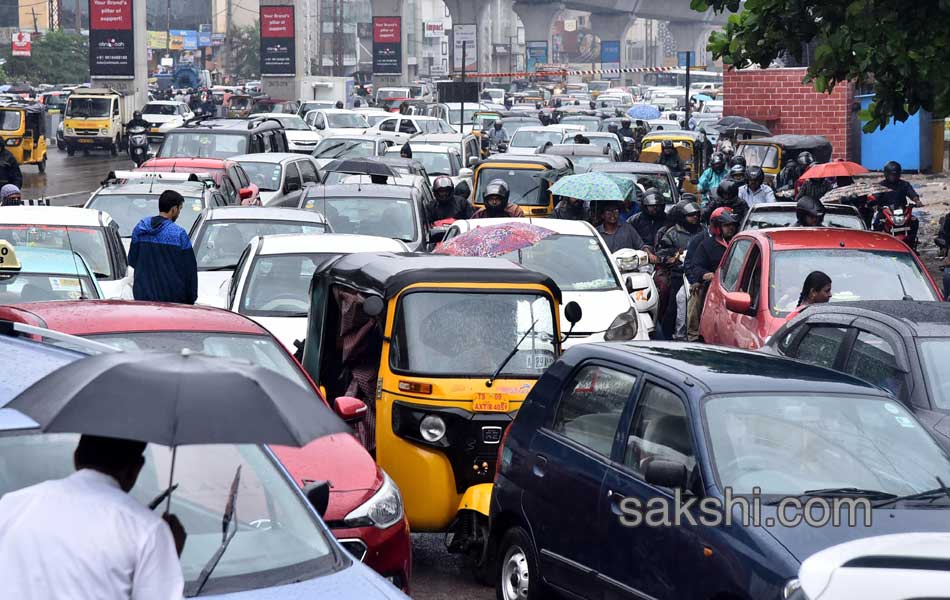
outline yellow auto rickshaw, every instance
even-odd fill
[[[657,163],[662,152],[661,143],[666,140],[672,141],[679,156],[686,168],[682,178],[681,187],[682,191],[695,194],[698,189],[697,184],[708,157],[703,157],[701,137],[701,133],[685,130],[673,130],[669,131],[659,131],[646,134],[642,140],[642,147],[639,160],[642,162]]]
[[[228,118],[246,118],[251,114],[252,106],[256,98],[250,95],[238,94],[232,94],[227,102],[227,112]]]
[[[31,164],[37,165],[40,173],[45,173],[47,158],[47,143],[45,135],[45,108],[39,103],[11,103],[0,105],[0,140],[13,155],[20,165]]]
[[[318,267],[311,282],[308,327],[301,363],[333,403],[361,401],[367,406],[363,419],[354,425],[357,434],[398,487],[413,532],[447,532],[448,550],[469,555],[477,572],[486,567],[489,506],[498,452],[503,434],[538,378],[561,352],[558,319],[561,293],[552,279],[504,259],[448,256],[429,254],[356,253],[331,260]],[[573,324],[580,320],[580,307],[571,302],[564,310]]]
[[[799,154],[806,151],[811,153],[816,163],[824,163],[830,161],[832,156],[832,145],[824,136],[783,134],[779,135],[739,140],[736,145],[735,154],[744,156],[747,162],[747,166],[760,166],[764,171],[767,184],[774,185],[775,180],[788,160],[796,160]]]
[[[526,217],[548,217],[553,213],[556,202],[549,189],[556,181],[565,176],[573,174],[573,165],[567,157],[545,154],[521,155],[511,155],[503,153],[494,155],[480,162],[475,168],[473,182],[473,203],[477,211],[484,206],[483,196],[485,187],[494,179],[503,179],[510,189],[509,203],[518,204],[523,210]]]

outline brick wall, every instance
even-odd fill
[[[839,84],[831,94],[816,92],[811,84],[802,84],[801,80],[805,75],[805,68],[790,68],[786,69],[730,70],[724,74],[724,116],[736,115],[746,117],[766,125],[775,134],[823,135],[833,144],[833,158],[853,159],[857,157],[859,149],[855,147],[851,133],[855,114],[851,110],[854,100],[853,84]]]

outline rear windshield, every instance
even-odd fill
[[[143,114],[161,115],[177,115],[177,108],[175,105],[157,104],[147,104],[142,111]]]
[[[167,134],[164,142],[159,150],[158,157],[163,158],[187,157],[208,158],[225,158],[247,153],[247,135],[217,132],[204,132],[172,131]]]
[[[112,266],[110,262],[105,234],[102,227],[95,227],[35,225],[19,225],[5,224],[0,226],[0,238],[8,241],[15,246],[33,247],[72,250],[85,259],[96,276],[102,278],[112,278]]]
[[[144,218],[158,215],[158,202],[159,192],[150,195],[140,194],[100,194],[93,198],[86,207],[107,212],[118,225],[120,237],[131,237],[135,225]],[[179,217],[176,223],[186,231],[190,231],[203,207],[202,199],[195,197],[186,197]]]
[[[22,119],[20,111],[12,110],[0,110],[0,131],[17,131],[21,127]]]

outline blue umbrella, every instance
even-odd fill
[[[648,104],[636,104],[628,108],[627,115],[634,119],[649,120],[660,118],[661,114],[659,109],[656,106]]]
[[[713,98],[705,94],[697,94],[693,96],[692,95],[692,99],[698,102],[708,102],[713,100]]]

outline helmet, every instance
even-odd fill
[[[746,176],[746,170],[744,166],[740,164],[734,164],[730,169],[730,176],[733,180],[740,181],[745,180]]]
[[[612,133],[616,133],[618,132],[618,128],[616,123],[612,123],[608,124],[608,132]]]
[[[722,226],[730,224],[738,224],[738,219],[730,207],[720,207],[714,210],[710,218],[710,233],[714,236],[720,235]]]
[[[450,196],[454,191],[454,185],[450,177],[442,175],[435,178],[432,186],[432,190],[437,199],[439,198],[441,192],[447,191]]]
[[[724,154],[720,152],[716,152],[711,155],[710,160],[710,166],[715,169],[725,167],[726,161]]]
[[[730,168],[739,165],[741,165],[744,169],[747,165],[745,157],[741,155],[732,155],[729,160],[729,164]]]
[[[486,201],[489,196],[500,196],[502,200],[501,208],[507,205],[509,197],[509,189],[507,183],[501,179],[492,179],[486,187],[483,197]]]
[[[631,123],[630,119],[626,119],[626,118],[621,120],[621,127],[624,128],[628,128],[631,124]]]
[[[746,180],[751,181],[757,182],[761,185],[764,181],[764,171],[758,166],[750,166],[746,171]]]
[[[902,167],[899,162],[894,161],[890,161],[884,165],[883,170],[885,177],[887,177],[891,175],[895,175],[899,178],[902,174]]]
[[[344,107],[344,105],[342,101],[337,101],[335,105],[336,108],[339,109],[343,109]]]
[[[670,140],[663,140],[661,143],[661,147],[663,150],[672,149],[673,149],[673,142]]]
[[[737,199],[740,185],[737,181],[729,179],[725,179],[717,186],[717,195],[720,200],[726,201]]]
[[[695,201],[680,202],[680,210],[684,217],[687,217],[695,214],[698,215],[701,213],[701,208],[699,204]]]
[[[824,216],[824,206],[820,201],[808,196],[803,196],[798,199],[796,210],[796,214],[799,222],[804,222],[805,216],[811,216],[817,218],[819,225],[822,221]]]
[[[500,120],[495,120],[493,123],[493,125],[496,130],[500,130],[502,128],[502,124]]]
[[[811,153],[807,151],[803,151],[798,155],[797,160],[798,164],[805,169],[811,166],[815,161]]]
[[[140,119],[142,118],[142,114],[141,111],[134,111],[133,114],[133,119]]]
[[[649,189],[645,194],[641,201],[641,205],[644,207],[651,206],[661,206],[665,204],[664,198],[653,189]]]

